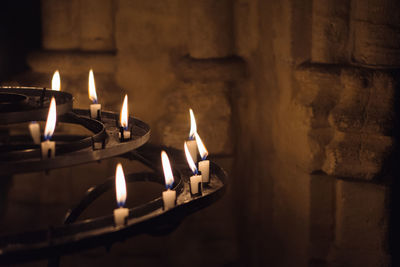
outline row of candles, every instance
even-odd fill
[[[207,160],[208,152],[197,131],[197,126],[193,110],[189,108],[190,125],[189,140],[184,142],[184,150],[188,164],[193,174],[189,180],[189,187],[192,198],[203,194],[203,184],[208,184],[210,181],[210,162]],[[116,169],[115,180],[116,196],[118,208],[114,210],[114,220],[116,226],[122,226],[126,224],[130,209],[124,208],[127,195],[126,184],[123,169],[121,163],[118,163]],[[56,112],[56,102],[53,96],[50,103],[46,124],[44,131],[44,140],[41,144],[42,159],[55,158],[55,141],[50,141],[55,129],[57,113]],[[167,153],[162,150],[161,157],[165,181],[166,190],[162,193],[163,205],[164,210],[170,209],[176,206],[176,192],[173,188],[174,180],[172,169]],[[90,118],[101,120],[101,104],[98,103],[93,70],[89,70],[88,89],[89,99],[93,102],[90,106]],[[131,139],[132,133],[128,127],[128,97],[125,95],[120,115],[120,133],[119,137],[121,142]],[[40,128],[37,122],[30,122],[29,129],[35,144],[40,144]],[[61,78],[58,70],[53,74],[52,85],[52,90],[61,91]],[[198,154],[200,154],[201,159],[198,163]]]
[[[37,122],[30,122],[29,127],[30,133],[35,144],[41,144],[41,153],[43,159],[54,158],[56,149],[56,143],[50,140],[53,135],[55,129],[57,117],[56,104],[56,100],[52,96],[50,104],[47,118],[44,131],[44,141],[41,143],[40,126]],[[98,103],[93,70],[89,70],[88,91],[89,99],[93,102],[90,106],[90,117],[93,119],[101,120],[101,104]],[[129,128],[128,96],[125,95],[120,115],[120,130],[119,137],[122,142],[130,140],[132,136],[132,132]],[[54,74],[52,80],[52,90],[57,91],[61,91],[61,79],[58,69]]]
[[[189,166],[193,174],[189,180],[189,187],[191,196],[195,197],[203,195],[203,184],[208,184],[210,181],[210,162],[207,160],[208,152],[205,146],[197,132],[195,118],[192,109],[189,109],[190,114],[191,128],[189,136],[189,140],[184,142],[184,149],[186,158]],[[116,196],[118,208],[114,210],[114,218],[115,226],[120,227],[126,225],[130,210],[124,207],[127,195],[125,179],[121,163],[118,163],[116,168],[115,181]],[[161,158],[165,181],[166,190],[162,192],[163,208],[164,210],[168,210],[176,206],[176,192],[173,188],[174,180],[173,174],[169,158],[164,149],[161,153]],[[198,163],[198,168],[196,165],[198,151],[202,159]]]

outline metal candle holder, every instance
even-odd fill
[[[114,177],[111,177],[103,183],[88,190],[79,203],[67,212],[63,225],[56,226],[40,230],[15,234],[7,234],[0,236],[0,264],[11,264],[49,258],[51,264],[57,265],[61,255],[99,246],[109,247],[114,243],[142,233],[157,234],[166,234],[175,229],[186,216],[213,203],[222,196],[226,189],[227,175],[216,163],[210,162],[210,183],[203,187],[202,195],[192,196],[190,192],[189,183],[190,172],[182,151],[170,148],[145,144],[150,136],[150,129],[147,124],[130,116],[128,123],[131,128],[131,139],[120,142],[118,135],[120,131],[117,113],[102,111],[101,121],[90,118],[89,110],[72,109],[72,96],[67,93],[38,88],[18,87],[0,87],[0,124],[23,122],[46,119],[50,97],[55,96],[57,104],[58,121],[79,124],[92,132],[93,136],[56,135],[52,137],[57,146],[57,155],[51,159],[41,160],[39,146],[33,144],[28,135],[10,137],[0,148],[0,176],[72,166],[119,156],[138,161],[151,168],[153,172],[125,174],[127,183],[142,181],[164,184],[164,178],[161,170],[160,155],[161,150],[166,150],[174,163],[174,189],[177,195],[175,208],[164,210],[161,196],[143,205],[130,208],[126,226],[114,227],[114,218],[110,210],[110,215],[79,221],[80,215],[102,195],[109,190],[114,190]]]

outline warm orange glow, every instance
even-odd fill
[[[172,188],[173,182],[174,184],[174,179],[173,174],[168,156],[166,152],[162,150],[161,155],[162,163],[164,174],[165,180],[165,184],[167,188]]]
[[[190,117],[190,128],[189,139],[192,140],[194,139],[194,135],[197,131],[197,127],[196,122],[193,111],[192,109],[189,109]]]
[[[93,103],[97,104],[97,98],[95,82],[94,77],[93,71],[91,68],[89,72],[88,86],[88,90],[89,98]]]
[[[118,163],[116,169],[115,179],[116,197],[117,203],[119,207],[120,207],[124,206],[126,199],[127,195],[125,178],[123,170],[121,163]]]
[[[193,173],[196,174],[198,173],[197,168],[192,158],[188,148],[187,146],[187,142],[185,140],[184,147],[185,153],[187,160],[189,166]]]
[[[61,90],[61,82],[60,75],[58,70],[57,69],[53,75],[52,82],[52,90],[59,91]]]
[[[45,140],[49,140],[53,134],[55,129],[56,121],[57,117],[56,110],[56,102],[54,97],[52,97],[48,113],[48,115],[45,127],[44,134]]]
[[[128,126],[128,97],[126,94],[123,103],[123,104],[120,115],[120,123],[123,128],[127,130]]]
[[[202,160],[205,160],[208,155],[208,151],[205,146],[197,132],[196,131],[195,136],[196,141],[200,156],[201,156]]]

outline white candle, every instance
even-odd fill
[[[173,174],[168,156],[166,152],[162,150],[161,154],[161,157],[164,175],[165,181],[165,183],[167,190],[162,193],[163,205],[164,210],[167,210],[172,208],[175,207],[176,203],[176,191],[171,189],[173,185],[174,181]]]
[[[94,103],[90,105],[90,114],[91,118],[96,119],[100,119],[101,117],[101,104],[98,104],[97,100],[97,96],[95,83],[93,71],[91,68],[89,72],[88,87],[88,92],[90,100]]]
[[[167,190],[162,192],[163,204],[164,211],[172,208],[175,207],[176,203],[176,192],[175,190],[167,189]]]
[[[50,104],[48,115],[45,127],[44,133],[44,137],[45,141],[41,143],[41,149],[42,157],[43,159],[50,158],[54,158],[55,156],[55,142],[51,141],[50,140],[54,132],[55,127],[56,123],[57,114],[56,113],[56,102],[54,97],[52,97]]]
[[[54,158],[55,156],[55,142],[53,141],[47,140],[41,143],[41,148],[42,158],[45,159],[50,158]]]
[[[121,129],[119,134],[119,138],[122,142],[123,141],[131,139],[131,133],[128,129],[129,116],[128,107],[128,97],[129,96],[125,95],[123,103],[121,110],[120,117],[120,123]]]
[[[190,190],[192,195],[201,194],[202,194],[203,189],[202,186],[202,176],[200,175],[194,175],[190,177]]]
[[[130,209],[121,207],[117,209],[114,209],[114,222],[116,227],[120,227],[126,225],[128,216],[129,214],[129,210]]]
[[[203,183],[209,183],[209,168],[210,164],[209,160],[206,160],[207,156],[208,156],[208,152],[202,140],[196,131],[195,136],[195,137],[200,155],[202,160],[199,162],[198,163],[199,171],[200,171],[202,175],[202,179]]]
[[[39,123],[35,122],[31,122],[29,125],[29,130],[34,143],[35,144],[40,144],[40,127]]]
[[[121,136],[121,130],[118,135],[120,140],[123,141],[132,139],[131,138],[131,132],[127,130],[123,129],[122,132],[123,133]],[[123,135],[123,139],[122,137]]]
[[[126,225],[129,214],[129,209],[123,207],[125,203],[127,194],[126,190],[126,186],[124,174],[121,163],[118,163],[116,168],[115,181],[116,195],[117,203],[119,208],[115,209],[114,210],[114,219],[115,225],[116,227],[120,227]]]
[[[202,176],[200,175],[198,175],[198,171],[194,162],[192,158],[188,149],[187,142],[185,142],[184,145],[184,149],[188,164],[194,175],[190,177],[190,181],[189,185],[190,187],[190,191],[192,195],[202,194]]]
[[[202,178],[202,182],[205,183],[209,183],[210,179],[209,178],[209,168],[210,164],[209,160],[203,160],[198,163],[199,167],[199,171],[201,172]]]
[[[100,119],[101,117],[101,104],[91,104],[90,107],[90,117],[94,119]]]

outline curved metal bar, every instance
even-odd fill
[[[56,100],[57,112],[59,115],[64,114],[72,110],[73,102],[72,104],[73,99],[72,95],[66,92],[55,91],[50,89],[37,87],[26,87],[6,86],[2,86],[0,89],[0,93],[14,93],[24,95],[28,97],[27,105],[19,106],[19,110],[4,111],[0,112],[0,125],[4,125],[14,123],[45,120],[47,117],[48,109],[51,97],[54,96]]]
[[[129,123],[132,127],[132,139],[125,142],[121,142],[118,136],[120,128],[116,127],[118,117],[118,113],[107,112],[103,111],[102,114],[102,124],[104,124],[107,136],[107,143],[101,144],[101,148],[95,150],[94,146],[85,148],[74,152],[58,155],[56,146],[56,157],[49,159],[41,159],[40,154],[34,158],[10,161],[0,161],[0,175],[7,175],[11,174],[54,169],[82,164],[101,160],[124,154],[138,148],[143,145],[149,140],[150,134],[150,127],[144,122],[132,117],[129,117]],[[74,110],[74,113],[79,115],[79,119],[89,121],[89,110]],[[92,144],[102,140],[95,140],[91,139]]]
[[[73,136],[58,136],[56,135],[51,139],[56,142],[56,155],[60,155],[83,149],[88,147],[92,147],[93,142],[105,142],[107,136],[104,124],[96,120],[76,115],[75,113],[69,112],[59,117],[59,122],[78,124],[93,132],[94,135],[87,137],[88,136],[78,139]],[[40,158],[41,154],[40,145],[32,144],[31,137],[29,136],[12,136],[8,138],[12,144],[14,140],[25,141],[22,145],[21,143],[8,145],[1,145],[0,160],[10,161],[15,160],[20,160],[32,158]],[[61,143],[56,141],[68,141],[67,143]],[[22,137],[26,137],[23,140]]]
[[[154,200],[143,205],[129,209],[129,217],[127,221],[127,225],[119,228],[115,227],[113,215],[105,216],[65,225],[54,227],[48,229],[11,235],[0,236],[0,264],[5,264],[18,263],[52,257],[56,257],[67,253],[78,252],[82,250],[100,246],[110,246],[116,242],[122,241],[132,236],[144,233],[152,233],[171,229],[166,226],[176,225],[188,215],[210,205],[220,198],[225,193],[227,182],[227,178],[226,174],[219,166],[211,162],[210,171],[212,178],[210,184],[204,188],[203,196],[191,197],[187,183],[182,183],[182,192],[179,194],[176,207],[169,210],[163,210],[161,197]],[[128,175],[129,181],[137,179],[146,180],[157,180],[157,178],[151,178],[144,173],[138,174],[137,178],[133,178],[134,174]],[[92,193],[92,197],[99,194],[107,188],[112,188],[111,182],[107,182],[98,188],[98,192]]]
[[[73,208],[68,211],[65,217],[64,224],[70,224],[75,222],[79,217],[95,200],[106,192],[110,190],[115,188],[115,178],[113,177],[108,179],[103,183],[89,189],[88,190],[82,200]],[[146,182],[152,182],[164,185],[164,178],[160,176],[163,174],[145,173],[136,173],[125,176],[125,178],[128,183],[141,181]],[[176,190],[178,196],[182,192],[183,188],[183,182],[179,171],[175,170],[174,173],[175,181],[173,190]],[[162,201],[161,197],[153,200],[149,202],[157,203],[157,208],[161,207]],[[149,209],[150,212],[154,210]]]

